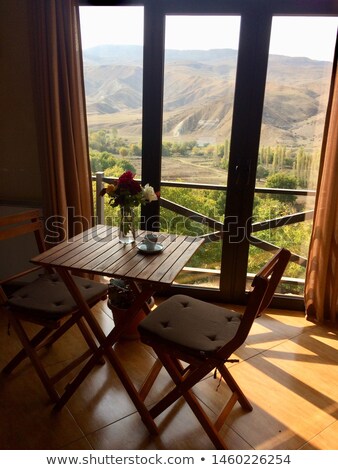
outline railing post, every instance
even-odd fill
[[[96,177],[96,212],[98,224],[104,224],[105,215],[104,212],[104,198],[100,196],[100,193],[103,188],[103,184],[104,172],[97,172],[95,173]]]

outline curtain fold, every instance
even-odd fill
[[[332,323],[337,322],[338,316],[338,195],[338,88],[337,65],[337,48],[336,48],[330,93],[322,150],[313,226],[308,259],[305,287],[305,306],[307,318],[322,323],[328,321]]]
[[[91,176],[88,148],[88,140],[80,31],[79,8],[77,0],[33,0],[31,4],[32,22],[32,49],[34,53],[33,60],[35,83],[36,111],[40,148],[40,157],[44,202],[44,213],[49,224],[47,228],[47,242],[54,243],[60,241],[67,236],[72,236],[91,226],[93,213],[93,202]]]

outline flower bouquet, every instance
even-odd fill
[[[144,205],[158,199],[158,195],[150,185],[146,184],[144,187],[134,179],[135,175],[130,171],[125,171],[118,179],[115,183],[109,185],[101,190],[100,195],[103,196],[107,194],[109,198],[109,204],[113,207],[120,207],[119,239],[124,244],[134,242],[136,229],[135,224],[135,217],[134,208],[140,205]]]

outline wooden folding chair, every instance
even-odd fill
[[[238,401],[244,410],[251,411],[252,406],[224,364],[231,361],[231,355],[245,342],[255,318],[262,313],[269,304],[290,258],[290,252],[282,248],[260,271],[254,278],[251,291],[243,314],[183,295],[176,295],[163,302],[144,319],[139,326],[141,341],[153,348],[159,359],[155,364],[140,392],[143,400],[149,391],[161,367],[160,363],[164,366],[175,384],[173,389],[149,410],[151,417],[155,418],[181,397],[184,397],[209,437],[217,449],[226,449],[219,432],[231,410]],[[210,420],[191,389],[202,379],[217,369],[233,393],[214,423]]]
[[[23,348],[5,367],[2,372],[9,375],[25,358],[29,357],[51,400],[56,403],[60,397],[56,387],[57,383],[73,369],[92,354],[98,348],[74,300],[62,280],[54,272],[45,272],[37,276],[33,273],[42,268],[32,267],[0,281],[0,313],[6,314],[21,343]],[[48,375],[38,350],[50,346],[76,324],[78,326],[88,346],[87,350],[65,367],[52,376]],[[45,250],[43,227],[40,210],[31,210],[17,214],[0,217],[0,241],[21,237],[18,241],[19,248],[22,237],[28,235],[34,240],[34,234],[39,253]],[[75,281],[89,305],[93,306],[107,294],[107,285],[96,282],[80,277],[74,276]],[[27,322],[35,324],[42,327],[31,339],[27,333]]]

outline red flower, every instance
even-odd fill
[[[100,192],[101,197],[107,194],[109,197],[109,204],[113,207],[119,206],[124,207],[135,207],[141,204],[146,204],[157,199],[159,197],[159,193],[155,194],[153,188],[147,184],[143,188],[140,183],[134,180],[135,175],[130,171],[125,171],[118,179],[118,180],[104,188]]]
[[[142,191],[141,184],[134,180],[134,176],[135,176],[132,172],[128,170],[120,176],[117,183],[119,188],[121,192],[124,191],[129,191],[130,195],[135,195]]]

